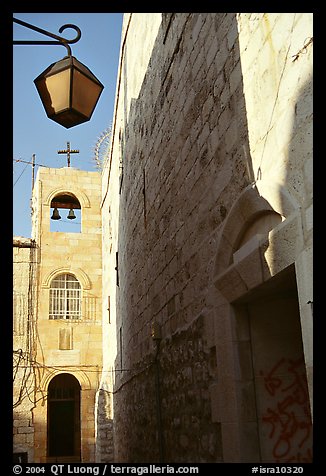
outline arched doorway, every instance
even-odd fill
[[[81,388],[79,382],[73,375],[66,373],[62,373],[53,378],[50,383],[48,389],[48,407],[47,424],[48,458],[63,462],[66,459],[76,462],[80,461],[80,441],[81,437],[80,426],[80,392]]]
[[[241,423],[243,432],[247,432],[247,444],[259,454],[259,461],[266,463],[312,463],[312,424],[306,370],[305,366],[295,270],[293,264],[238,300],[233,306],[235,313],[235,331],[238,337],[235,341],[235,348],[238,356],[239,368],[237,386],[240,400],[244,406]]]
[[[216,399],[223,409],[222,422],[222,433],[225,443],[224,462],[307,463],[312,462],[312,425],[311,410],[312,382],[308,378],[307,368],[312,370],[311,311],[307,300],[311,295],[310,254],[304,257],[301,248],[303,241],[299,206],[292,199],[287,190],[276,184],[259,181],[259,189],[251,186],[245,189],[233,206],[223,225],[216,259],[214,283],[218,291],[219,305],[218,326],[221,344],[233,351],[218,354],[218,363],[223,370],[219,376],[219,395]],[[228,400],[221,397],[227,388]],[[229,438],[231,428],[234,432],[234,438]],[[307,266],[307,272],[301,268],[304,262]]]

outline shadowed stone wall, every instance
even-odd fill
[[[112,356],[109,364],[116,369],[113,389],[115,462],[246,462],[261,461],[254,392],[248,392],[248,404],[243,406],[244,374],[250,354],[240,352],[239,318],[234,312],[234,302],[295,263],[305,364],[309,376],[311,361],[311,313],[307,302],[311,293],[311,225],[309,219],[312,200],[310,158],[311,136],[307,134],[304,147],[300,149],[301,131],[308,131],[312,121],[309,80],[311,71],[311,14],[156,13],[150,14],[126,14],[124,24],[111,153],[103,173],[103,229],[110,229],[110,236],[103,234],[103,248],[107,269],[104,273],[104,295],[109,295],[114,317],[110,329],[116,340],[116,357]],[[152,337],[152,326],[160,336],[160,345]],[[131,58],[140,58],[138,65]]]

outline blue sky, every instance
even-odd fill
[[[76,43],[71,45],[73,56],[88,67],[103,84],[104,88],[90,121],[68,129],[47,118],[46,114],[34,84],[34,79],[51,64],[63,58],[66,54],[66,50],[63,46],[41,45],[13,45],[13,236],[31,237],[31,213],[30,204],[32,185],[32,166],[24,162],[31,162],[35,153],[35,178],[39,166],[54,167],[67,167],[67,157],[63,154],[57,154],[58,150],[65,150],[69,141],[71,149],[79,150],[79,154],[71,154],[71,166],[79,169],[94,171],[98,170],[94,156],[95,145],[105,130],[112,124],[119,57],[123,13],[13,13],[14,17],[55,34],[71,38],[76,36],[75,30],[67,29],[60,35],[59,30],[61,26],[69,23],[77,25],[81,30],[81,39]],[[47,37],[17,24],[13,24],[13,40],[52,40]],[[61,227],[65,221],[64,217],[60,222]],[[78,217],[74,222],[78,225]]]

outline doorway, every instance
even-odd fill
[[[250,406],[256,409],[250,414],[254,418],[257,431],[257,447],[260,461],[264,463],[312,463],[312,427],[306,371],[304,357],[298,298],[294,265],[292,265],[239,300],[235,306],[237,335],[247,336],[237,343],[240,362],[241,374],[239,385],[244,396],[243,389],[252,389]],[[243,429],[245,434],[250,422],[248,417],[247,423],[243,422]],[[244,366],[244,356],[248,356],[248,364]],[[249,444],[243,441],[243,449]],[[245,355],[243,344],[248,351]]]
[[[53,378],[49,384],[48,393],[48,412],[47,425],[48,457],[57,461],[62,462],[67,458],[71,461],[80,462],[80,440],[81,436],[80,427],[80,393],[81,389],[78,381],[72,374],[64,373]]]

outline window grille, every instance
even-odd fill
[[[81,289],[79,281],[72,274],[62,274],[52,280],[50,290],[50,295],[49,318],[52,319],[80,319],[81,315]]]

